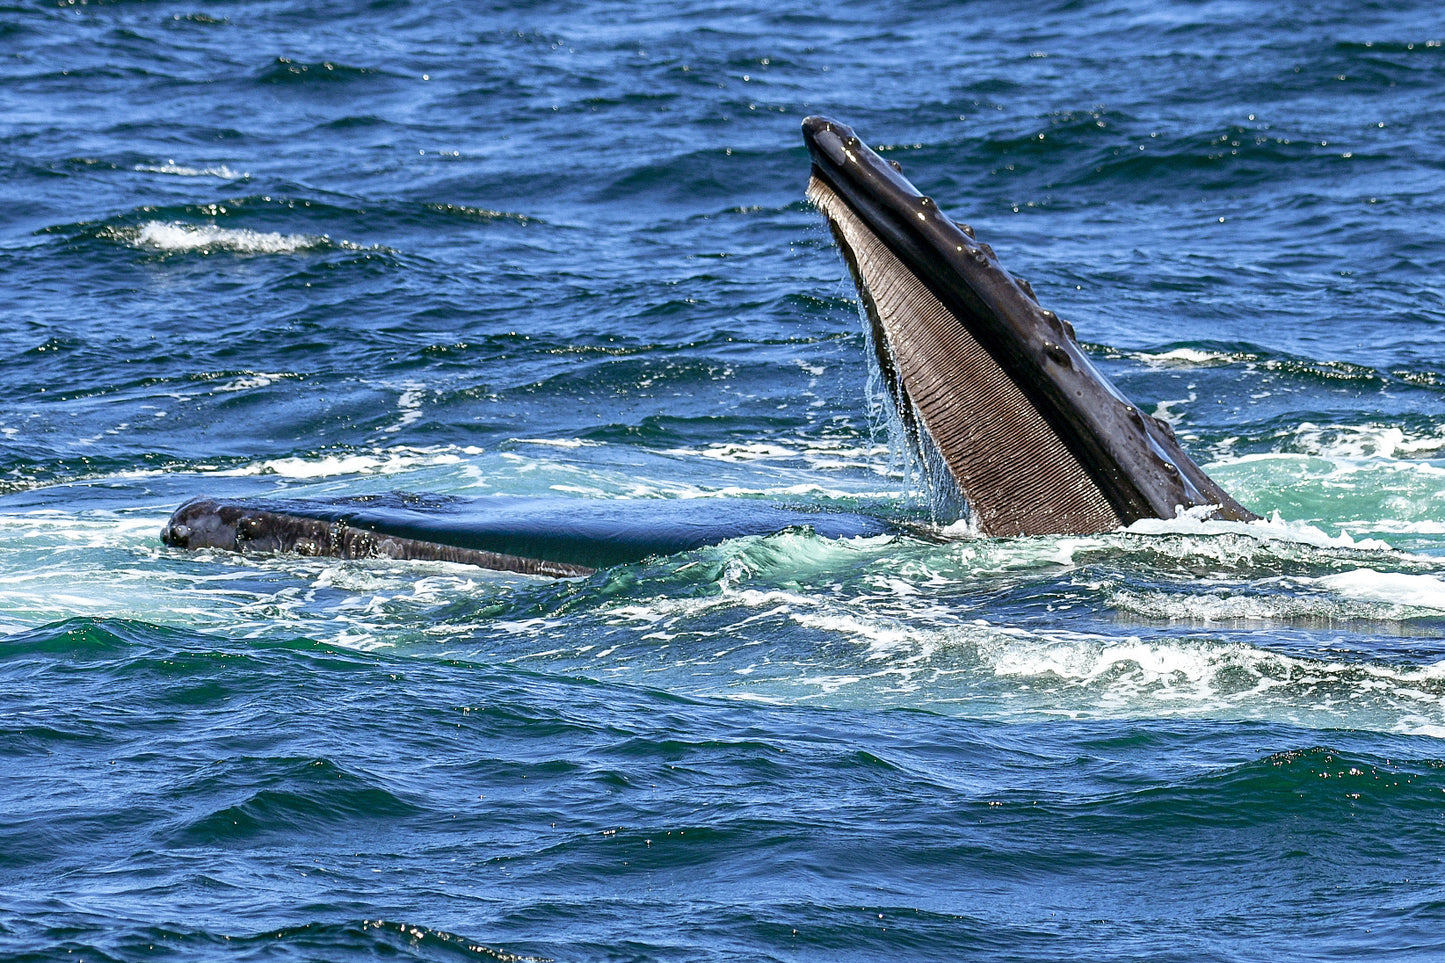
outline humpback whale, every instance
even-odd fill
[[[1085,534],[1105,531],[1145,518],[1173,518],[1180,509],[1211,507],[1214,517],[1238,520],[1255,518],[1202,471],[1180,448],[1169,425],[1140,411],[1100,374],[1078,345],[1071,325],[1040,305],[1030,285],[1003,270],[989,244],[977,240],[971,227],[952,220],[842,123],[814,115],[802,123],[812,162],[808,196],[826,217],[859,291],[887,391],[915,452],[926,461],[939,460],[965,499],[979,532],[989,535]]]
[[[288,552],[311,556],[432,560],[469,564],[497,570],[558,577],[585,576],[600,568],[690,550],[737,537],[774,534],[792,528],[807,528],[827,538],[891,535],[900,528],[878,519],[853,513],[801,509],[767,501],[741,498],[629,499],[540,498],[499,496],[463,497],[416,493],[324,498],[191,499],[174,512],[160,534],[165,545],[193,549],[209,548],[256,554]]]
[[[1080,348],[1070,325],[1039,304],[1030,285],[1003,270],[991,247],[945,214],[843,124],[815,115],[802,123],[812,163],[807,196],[827,220],[859,293],[879,370],[910,447],[925,462],[941,466],[944,483],[962,495],[977,531],[993,536],[1095,533],[1193,508],[1233,521],[1255,519],[1182,451],[1167,423],[1142,413],[1099,373]],[[689,550],[736,537],[807,527],[825,538],[893,534],[905,527],[859,514],[805,510],[753,499],[628,500],[483,497],[395,493],[345,498],[192,499],[175,511],[160,535],[168,547],[341,557],[442,560],[556,578],[585,575],[603,567]]]

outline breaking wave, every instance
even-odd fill
[[[101,234],[136,248],[164,253],[187,253],[210,254],[222,252],[252,255],[294,254],[320,250],[362,250],[362,246],[343,241],[334,241],[328,235],[290,234],[180,222],[149,221],[134,227],[109,227]]]

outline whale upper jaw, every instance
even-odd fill
[[[382,558],[447,562],[477,566],[493,570],[560,578],[590,575],[596,568],[582,564],[455,544],[445,537],[427,538],[387,529],[385,525],[355,524],[344,506],[345,500],[256,500],[195,497],[176,510],[161,529],[161,542],[170,547],[194,550],[215,549],[246,554],[294,553],[307,556],[352,559]],[[354,507],[376,499],[364,497],[350,501]]]
[[[972,228],[954,221],[840,122],[813,115],[801,125],[813,160],[808,196],[827,219],[857,285],[888,393],[917,450],[940,461],[967,502],[978,530],[989,535],[1083,534],[1110,530],[1143,518],[1173,518],[1180,510],[1211,507],[1216,517],[1254,519],[1181,450],[1167,424],[1143,414],[1098,372],[1079,346],[1070,325],[1039,305],[1030,286],[1003,269],[988,244],[976,240]]]
[[[860,514],[747,499],[590,499],[507,496],[465,497],[423,493],[391,492],[370,495],[299,498],[193,498],[177,509],[161,530],[162,543],[175,548],[214,549],[252,554],[289,553],[351,559],[383,558],[461,563],[497,570],[558,577],[585,576],[601,568],[698,549],[731,539],[805,529],[822,538],[848,538],[890,535],[901,529],[895,524]]]

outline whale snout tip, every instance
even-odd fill
[[[160,537],[164,545],[177,548],[199,548],[214,544],[215,537],[226,534],[218,530],[225,527],[219,512],[219,506],[209,499],[193,498],[175,510],[162,527]]]
[[[860,143],[852,128],[831,118],[821,115],[811,115],[802,122],[803,137],[815,165],[822,164],[825,168],[841,166],[847,163],[850,154]]]
[[[163,526],[160,537],[163,544],[171,547],[186,548],[193,530],[186,523],[170,520]]]
[[[811,115],[803,119],[801,126],[804,134],[805,141],[811,146],[819,135],[835,129],[836,125],[831,119],[822,115]]]

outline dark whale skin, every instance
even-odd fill
[[[895,531],[881,520],[851,513],[804,510],[755,499],[595,499],[488,496],[474,498],[397,492],[388,494],[334,498],[191,499],[176,510],[162,529],[161,540],[167,546],[190,549],[210,548],[254,554],[285,552],[352,559],[379,558],[449,561],[503,571],[558,577],[585,576],[600,568],[696,549],[735,537],[772,534],[792,528],[807,528],[825,537],[877,536]]]
[[[968,502],[980,532],[991,535],[1084,534],[1108,530],[1145,518],[1173,518],[1182,509],[1210,507],[1214,517],[1238,520],[1257,518],[1214,482],[1183,452],[1168,424],[1144,414],[1100,374],[1079,347],[1070,325],[1039,305],[1030,287],[1002,268],[989,245],[976,240],[971,229],[952,220],[842,123],[813,115],[801,125],[813,163],[809,195],[829,221],[856,282],[871,323],[886,386],[916,442],[924,432]]]

